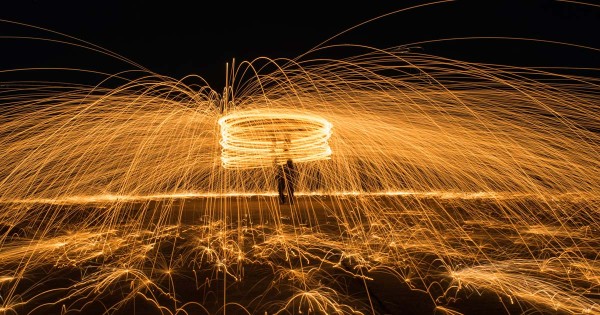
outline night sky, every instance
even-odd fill
[[[380,15],[427,1],[362,1],[355,5],[348,1],[286,2],[260,4],[254,1],[235,3],[224,1],[196,1],[192,4],[174,1],[149,2],[142,1],[45,1],[20,0],[5,2],[0,9],[0,18],[35,25],[71,35],[103,47],[126,57],[159,74],[180,78],[189,74],[197,74],[203,77],[215,88],[219,89],[224,83],[225,62],[250,60],[260,56],[294,58],[328,38],[354,25]],[[368,45],[383,48],[429,40],[468,36],[501,36],[531,38],[564,42],[600,48],[600,8],[557,1],[517,0],[476,0],[468,1],[458,0],[396,14],[371,23],[335,39],[332,43],[348,43]],[[600,67],[599,52],[537,43],[500,40],[461,40],[430,44],[416,45],[421,52],[462,60],[501,63],[522,66],[555,66]],[[28,67],[68,67],[99,70],[110,73],[134,68],[123,62],[88,51],[50,42],[0,38],[2,52],[0,70]],[[28,36],[59,39],[55,35],[6,23],[0,23],[0,36]],[[8,80],[5,74],[0,80]]]

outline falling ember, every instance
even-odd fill
[[[293,159],[296,163],[329,159],[332,153],[328,143],[332,133],[332,124],[319,116],[280,110],[252,110],[235,112],[219,119],[219,124],[221,128],[221,141],[222,151],[221,158],[223,167],[228,168],[243,169],[269,167],[275,163],[282,164],[288,159]]]

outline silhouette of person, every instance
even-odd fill
[[[285,196],[284,192],[286,188],[286,184],[285,182],[286,180],[284,172],[284,166],[282,165],[277,165],[276,163],[275,168],[276,166],[276,171],[275,178],[277,183],[277,187],[279,196],[279,203],[281,204],[285,204],[286,200],[286,196]]]
[[[294,165],[292,160],[288,159],[284,167],[285,183],[287,187],[287,193],[290,204],[294,204],[294,186],[296,181],[297,173]]]

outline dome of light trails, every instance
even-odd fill
[[[0,70],[0,314],[207,315],[212,314],[331,315],[420,314],[600,314],[600,68],[595,63],[581,68],[526,67],[474,62],[433,55],[416,44],[385,48],[333,43],[320,45],[295,59],[262,57],[228,66],[223,92],[213,90],[205,79],[196,75],[178,79],[136,68],[122,73],[103,73],[111,69],[82,69],[73,76],[76,82],[44,81],[77,71],[68,67],[41,71],[46,65],[34,58],[26,68]],[[92,51],[108,54],[98,46],[55,34],[43,41],[54,48],[59,43]],[[587,49],[532,40],[528,42],[569,65],[563,49]],[[498,43],[516,52],[522,39],[497,38]],[[79,82],[79,76],[98,75],[101,82]],[[36,37],[41,28],[17,35]],[[598,61],[600,49],[589,50]],[[453,39],[454,49],[465,39]],[[3,34],[0,41],[15,42]]]
[[[221,142],[222,150],[221,159],[223,167],[228,168],[242,169],[270,167],[276,164],[284,164],[289,158],[295,162],[306,162],[329,159],[332,152],[328,142],[332,132],[332,124],[325,119],[315,115],[296,112],[267,109],[234,112],[219,119],[219,123],[221,130]]]

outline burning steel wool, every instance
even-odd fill
[[[241,169],[270,167],[274,164],[283,164],[288,158],[296,162],[307,162],[330,159],[331,151],[327,141],[331,136],[332,125],[327,121],[317,116],[278,110],[264,110],[244,111],[230,114],[219,119],[219,123],[221,130],[221,142],[222,148],[221,158],[224,168],[237,168]]]

